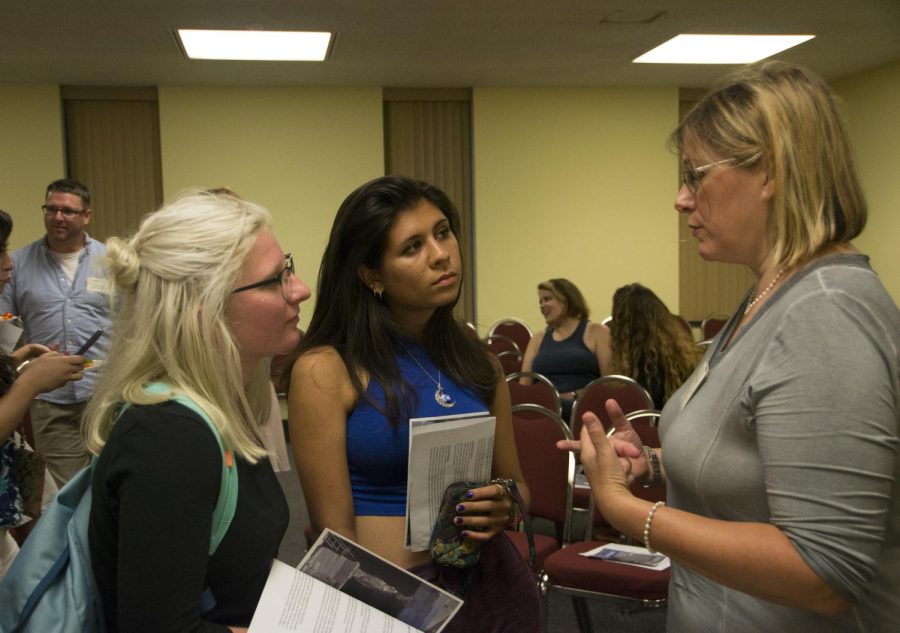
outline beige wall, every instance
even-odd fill
[[[14,218],[14,229],[10,243],[11,249],[16,249],[42,236],[45,231],[40,207],[47,184],[64,176],[63,120],[58,85],[24,85],[0,84],[0,207]]]
[[[900,188],[897,183],[900,170],[900,67],[900,61],[835,83],[834,88],[846,101],[849,125],[862,182],[869,205],[869,217],[866,229],[854,243],[870,257],[872,266],[878,273],[895,302],[900,304],[900,210]]]
[[[655,289],[672,310],[677,312],[677,223],[672,207],[678,166],[663,144],[677,117],[677,89],[478,89],[473,100],[476,235],[477,311],[482,331],[499,317],[517,315],[542,328],[536,301],[536,283],[551,276],[569,277],[583,289],[598,320],[609,313],[611,292],[625,282],[640,281]],[[381,88],[224,88],[164,87],[159,90],[164,188],[167,199],[185,187],[227,185],[272,209],[281,245],[294,251],[302,277],[313,285],[334,213],[343,197],[361,183],[384,172]],[[857,243],[869,255],[896,302],[900,300],[900,262],[895,244],[900,233],[900,192],[895,184],[900,168],[900,132],[895,113],[900,110],[900,62],[837,82],[836,89],[845,99],[862,179],[870,204],[870,224]],[[16,248],[41,236],[44,231],[38,207],[45,184],[64,174],[65,157],[58,86],[0,84],[0,205],[17,220],[11,247]],[[304,310],[303,327],[307,325],[312,305]]]
[[[164,196],[168,199],[187,187],[228,186],[243,196],[266,206],[274,215],[276,234],[285,251],[293,251],[299,276],[314,290],[320,261],[337,208],[346,195],[366,181],[384,173],[381,88],[208,88],[162,87],[159,92]],[[312,313],[313,299],[301,308],[301,327],[306,328]]]
[[[677,178],[677,160],[665,147],[667,136],[677,123],[678,89],[486,89],[475,89],[473,102],[475,191],[476,303],[480,332],[501,317],[518,316],[539,330],[544,325],[538,309],[536,285],[547,278],[564,277],[574,282],[585,295],[597,321],[609,314],[613,290],[636,280],[654,289],[673,311],[678,311],[678,262],[677,217],[673,207]]]

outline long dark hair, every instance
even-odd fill
[[[638,283],[632,283],[616,290],[613,296],[612,319],[610,325],[611,347],[611,367],[613,372],[648,382],[647,386],[661,372],[664,379],[664,398],[668,399],[691,374],[702,355],[702,350],[654,292]]]
[[[0,354],[0,396],[5,395],[8,391],[15,378],[14,362],[11,357],[4,354]],[[8,241],[12,231],[13,223],[12,217],[0,208],[0,251],[6,251],[8,248]]]
[[[444,214],[454,235],[459,237],[460,223],[458,214],[446,194],[428,183],[401,176],[384,176],[362,185],[345,199],[337,212],[319,271],[316,305],[308,330],[302,339],[300,353],[320,346],[332,346],[344,361],[353,385],[359,394],[380,410],[380,405],[368,397],[360,379],[361,370],[383,387],[386,399],[383,412],[393,425],[398,424],[402,416],[411,414],[415,404],[415,394],[400,374],[396,359],[395,342],[404,336],[388,309],[390,298],[378,299],[357,274],[361,265],[377,270],[382,267],[389,232],[399,214],[413,208],[423,200],[430,202]],[[426,326],[422,346],[441,371],[459,384],[472,388],[489,404],[493,399],[498,372],[485,345],[466,331],[452,313],[458,297],[450,304],[437,308]]]

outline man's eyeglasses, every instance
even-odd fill
[[[692,193],[696,194],[699,190],[701,184],[701,180],[708,171],[717,166],[735,162],[734,158],[728,158],[701,166],[694,168],[686,161],[684,161],[681,173],[681,181]]]
[[[285,301],[289,301],[294,277],[294,261],[290,252],[285,255],[285,266],[277,275],[254,283],[243,286],[233,290],[232,294],[238,293],[248,290],[279,284]]]
[[[63,207],[48,205],[41,205],[41,207],[45,215],[54,216],[58,213],[62,213],[65,218],[70,219],[78,215],[84,214],[87,210],[80,210],[67,207]]]

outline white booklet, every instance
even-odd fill
[[[485,412],[469,414],[410,419],[406,520],[406,547],[413,551],[422,551],[428,548],[431,535],[445,490],[452,483],[459,481],[488,482],[491,475],[496,418]]]
[[[337,533],[326,529],[296,568],[275,560],[249,628],[250,633],[280,633],[284,632],[321,633],[336,631],[347,633],[404,633],[408,632],[439,633],[463,604],[461,599],[391,563]]]
[[[608,543],[580,554],[581,556],[654,570],[661,571],[670,567],[670,559],[665,555],[650,551],[645,547],[614,543]]]

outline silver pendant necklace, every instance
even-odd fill
[[[455,405],[455,401],[449,394],[445,393],[441,384],[441,376],[440,369],[438,369],[438,378],[436,381],[419,361],[414,357],[403,343],[399,341],[405,352],[421,370],[436,386],[436,390],[434,393],[434,399],[439,405],[445,408],[450,408]]]

